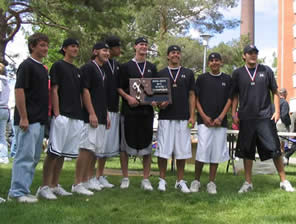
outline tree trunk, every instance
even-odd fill
[[[5,59],[5,52],[7,44],[6,38],[8,26],[6,22],[5,13],[2,8],[1,10],[0,8],[0,63],[4,64],[5,66],[7,65],[7,61]]]

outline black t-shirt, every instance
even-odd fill
[[[119,79],[120,83],[120,88],[122,88],[128,95],[129,93],[129,79],[132,78],[142,78],[141,74],[138,68],[136,63],[132,60],[129,61],[121,66],[121,71]],[[143,105],[135,107],[130,107],[125,99],[123,97],[122,102],[122,111],[123,115],[128,116],[128,115],[133,116],[140,115],[143,113],[153,114],[153,110],[152,106],[148,105]],[[157,77],[157,73],[156,66],[151,63],[150,62],[146,61],[146,65],[143,78],[148,78]],[[144,63],[139,63],[140,68],[142,71],[144,67]]]
[[[198,98],[202,108],[205,114],[214,120],[220,115],[224,108],[229,98],[231,98],[232,81],[230,76],[226,74],[222,73],[219,75],[213,75],[208,72],[203,74],[199,75],[196,81],[196,95]],[[222,122],[221,127],[227,127],[227,116],[225,116]],[[202,118],[198,113],[197,120],[198,124],[204,124]]]
[[[181,68],[179,74],[176,80],[176,87],[173,87],[174,80],[177,75],[178,69],[170,69],[174,79],[171,77],[168,68],[165,68],[158,73],[159,77],[167,77],[170,79],[171,87],[172,100],[172,104],[170,104],[164,109],[159,111],[159,120],[188,120],[190,116],[189,109],[189,92],[195,90],[195,85],[194,74],[192,70],[182,67]]]
[[[99,124],[107,124],[107,111],[106,96],[106,92],[103,77],[98,67],[97,66],[94,62],[89,62],[81,67],[80,69],[81,73],[81,85],[83,89],[85,88],[89,90],[92,104],[98,119]],[[89,114],[85,107],[83,109],[83,113],[84,121],[85,123],[89,123]],[[104,75],[104,71],[102,67],[100,67],[101,70]]]
[[[59,60],[53,64],[50,70],[51,86],[58,85],[58,89],[59,105],[60,114],[74,119],[78,119],[83,120],[82,111],[81,97],[80,76],[80,72],[78,68],[72,64],[67,62],[63,60]]]
[[[31,58],[28,58],[22,62],[19,67],[17,71],[17,75],[16,80],[15,89],[19,88],[24,89],[25,99],[26,103],[26,107],[29,124],[39,122],[42,124],[46,124],[48,120],[48,99],[49,101],[48,92],[48,72],[42,63],[39,63]],[[20,119],[19,113],[16,107],[14,114],[14,125],[19,125]]]
[[[233,94],[238,94],[239,98],[239,108],[238,115],[241,120],[256,119],[262,119],[271,118],[272,114],[272,108],[270,91],[275,92],[277,89],[277,84],[275,80],[273,71],[267,66],[259,64],[255,75],[254,73],[254,82],[249,75],[245,66],[239,68],[234,71],[232,75],[233,83]]]
[[[106,88],[106,94],[108,111],[113,112],[118,112],[119,110],[119,95],[117,90],[119,86],[120,64],[114,59],[109,59],[109,63],[104,63],[103,68],[105,70],[106,74],[105,84]]]

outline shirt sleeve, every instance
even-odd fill
[[[115,79],[117,80],[115,80],[116,82],[116,88],[119,88],[120,84],[120,81],[119,81],[121,74],[121,65],[119,62],[116,67],[117,71]]]
[[[233,86],[233,82],[232,78],[228,75],[227,76],[229,77],[229,81],[227,82],[229,82],[228,95],[228,99],[232,99],[233,97],[232,91],[233,87],[231,86]]]
[[[124,89],[122,90],[127,91],[129,88],[128,70],[128,66],[127,64],[123,64],[120,68],[119,84],[119,88]]]
[[[233,97],[238,94],[239,91],[238,86],[238,73],[236,69],[232,74],[231,89],[230,93],[231,97]]]
[[[200,81],[201,77],[200,79],[201,76],[198,76],[195,83],[195,93],[197,97],[200,97]]]
[[[92,83],[91,80],[91,75],[92,75],[90,70],[90,66],[86,65],[85,65],[80,68],[81,76],[81,87],[82,89],[86,88],[87,89],[91,89],[92,85],[90,84]]]
[[[19,67],[17,71],[16,78],[16,82],[15,87],[16,89],[19,88],[25,89],[30,88],[30,65],[28,63],[24,62],[19,66]]]
[[[151,70],[152,70],[152,76],[154,77],[158,77],[158,74],[156,66],[153,64],[153,66]]]
[[[56,85],[60,85],[60,81],[61,81],[60,75],[57,74],[57,73],[59,69],[57,67],[59,66],[55,63],[54,63],[51,68],[50,71],[50,76],[51,84],[52,86]]]
[[[189,72],[190,76],[189,83],[189,91],[195,91],[195,81],[194,74],[192,70],[188,70],[191,72]]]
[[[275,92],[276,91],[278,87],[276,82],[274,72],[267,66],[265,66],[266,68],[267,73],[269,81],[269,89],[273,92]]]

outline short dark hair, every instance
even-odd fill
[[[28,38],[28,45],[30,55],[32,52],[31,46],[32,47],[38,46],[37,45],[40,41],[44,41],[48,43],[49,43],[49,39],[48,36],[42,33],[35,33]]]

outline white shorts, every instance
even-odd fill
[[[111,157],[115,156],[119,154],[119,130],[120,114],[118,113],[113,112],[109,112],[109,117],[111,124],[110,129],[106,129],[105,137],[104,141],[104,145],[101,153],[97,154],[97,156],[102,158],[107,157]]]
[[[85,149],[86,149],[93,152],[96,155],[102,153],[104,144],[104,140],[106,131],[106,127],[105,125],[101,125],[99,124],[97,128],[95,128],[91,127],[89,123],[84,123],[81,140],[80,143],[80,148]]]
[[[124,130],[124,116],[121,116],[121,140],[120,151],[125,152],[130,155],[135,156],[143,156],[148,155],[152,153],[152,143],[148,146],[147,147],[140,150],[135,149],[129,146],[128,145],[126,142]]]
[[[227,128],[221,127],[212,127],[208,128],[205,124],[201,124],[199,125],[198,126],[198,141],[196,155],[196,160],[200,162],[209,163],[219,163],[224,162],[229,160],[229,152],[227,146]]]
[[[157,141],[157,148],[154,155],[158,157],[167,159],[171,158],[171,157],[174,152],[175,159],[179,160],[184,159],[188,159],[192,157],[191,142],[191,137],[190,130],[188,127],[188,120],[159,120],[158,126]]]
[[[49,137],[48,148],[48,152],[59,156],[75,158],[78,157],[80,140],[83,126],[83,121],[81,120],[69,118],[60,114],[58,117],[53,117],[51,121],[50,132]]]

